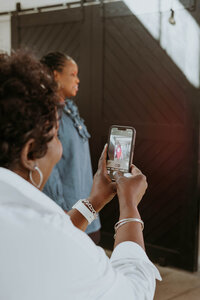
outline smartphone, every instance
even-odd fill
[[[109,175],[114,182],[113,172],[118,170],[122,172],[123,174],[125,173],[129,173],[130,171],[130,167],[132,163],[135,143],[136,131],[133,127],[127,126],[112,125],[109,130],[108,142],[107,161],[107,170]]]

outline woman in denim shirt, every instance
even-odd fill
[[[76,105],[73,100],[68,99],[77,95],[79,82],[78,73],[78,66],[72,58],[60,52],[53,52],[44,56],[41,60],[42,63],[47,66],[58,85],[59,93],[61,100],[65,102],[65,107],[59,125],[59,137],[63,147],[63,154],[61,159],[57,165],[54,168],[43,190],[43,192],[51,198],[60,206],[67,211],[71,210],[72,206],[80,199],[86,198],[90,195],[93,179],[89,146],[88,140],[90,136],[84,123],[84,121],[80,116]],[[99,217],[88,226],[86,231],[95,242],[98,243],[100,238],[100,222]]]

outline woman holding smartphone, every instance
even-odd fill
[[[85,300],[153,300],[156,280],[160,278],[158,271],[145,254],[142,230],[143,226],[137,207],[147,187],[146,177],[136,167],[132,166],[130,178],[123,177],[120,173],[115,175],[116,183],[112,182],[107,173],[106,166],[106,159],[107,147],[105,147],[99,162],[98,170],[95,175],[90,195],[85,201],[81,200],[76,203],[74,208],[67,213],[41,191],[45,184],[53,168],[62,156],[62,146],[58,137],[58,111],[62,108],[62,104],[58,101],[57,88],[54,81],[35,58],[22,51],[9,55],[0,53],[0,134],[1,138],[0,149],[0,294],[0,300]],[[112,200],[117,191],[119,202],[120,218],[115,227],[115,242],[113,252],[110,259],[106,256],[105,252],[101,247],[97,247],[89,237],[83,232],[89,223],[104,206]]]
[[[59,125],[59,138],[63,147],[63,154],[59,163],[55,166],[49,179],[43,190],[43,192],[51,198],[66,211],[69,211],[78,200],[89,196],[91,190],[93,179],[89,146],[88,140],[90,136],[84,123],[84,120],[79,116],[78,108],[75,103],[71,98],[76,96],[79,86],[78,67],[76,63],[72,58],[65,54],[60,52],[50,52],[41,59],[42,64],[46,66],[56,82],[58,86],[58,92],[60,97],[60,101],[64,103],[65,107]],[[97,244],[100,239],[100,221],[99,216],[92,224],[87,227],[86,232]]]

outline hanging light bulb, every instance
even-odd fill
[[[175,25],[176,24],[174,16],[175,13],[173,9],[169,10],[171,11],[171,15],[169,19],[169,23],[173,25]]]

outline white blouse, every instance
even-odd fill
[[[0,168],[0,300],[96,300],[134,300],[153,299],[155,288],[155,279],[161,279],[158,271],[150,261],[141,247],[133,242],[123,242],[115,248],[110,259],[105,254],[103,249],[96,246],[86,234],[74,226],[69,218],[57,204],[21,177],[7,169]]]

